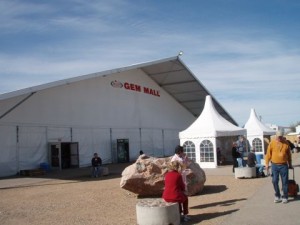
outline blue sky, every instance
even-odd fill
[[[0,94],[53,81],[154,60],[175,56],[180,50],[184,52],[181,59],[214,96],[242,127],[246,123],[250,115],[250,109],[254,108],[264,123],[288,126],[300,121],[300,1],[296,0],[169,0],[71,0],[48,0],[1,0],[0,5]]]

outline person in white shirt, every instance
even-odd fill
[[[172,163],[172,161],[176,161],[180,162],[182,169],[181,173],[183,181],[185,185],[185,189],[187,193],[188,190],[187,189],[186,170],[188,166],[189,166],[191,162],[190,160],[184,152],[184,150],[182,146],[178,145],[175,149],[175,153],[171,160]]]

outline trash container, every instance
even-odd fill
[[[49,172],[50,171],[50,167],[48,163],[46,162],[42,162],[44,163],[40,163],[40,169],[44,170],[45,172]]]

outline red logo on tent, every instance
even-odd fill
[[[123,84],[119,81],[116,80],[111,82],[111,86],[117,88],[122,88],[123,86]]]
[[[111,82],[111,86],[117,88],[123,88],[124,86],[124,89],[132,91],[140,92],[151,95],[155,96],[160,97],[160,95],[159,91],[148,87],[143,87],[140,85],[132,83],[124,82],[124,85],[122,82],[115,80]]]

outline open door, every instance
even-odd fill
[[[55,142],[53,143],[49,143],[49,157],[50,165],[52,169],[59,169],[78,168],[79,166],[79,162],[78,143],[76,142]]]

